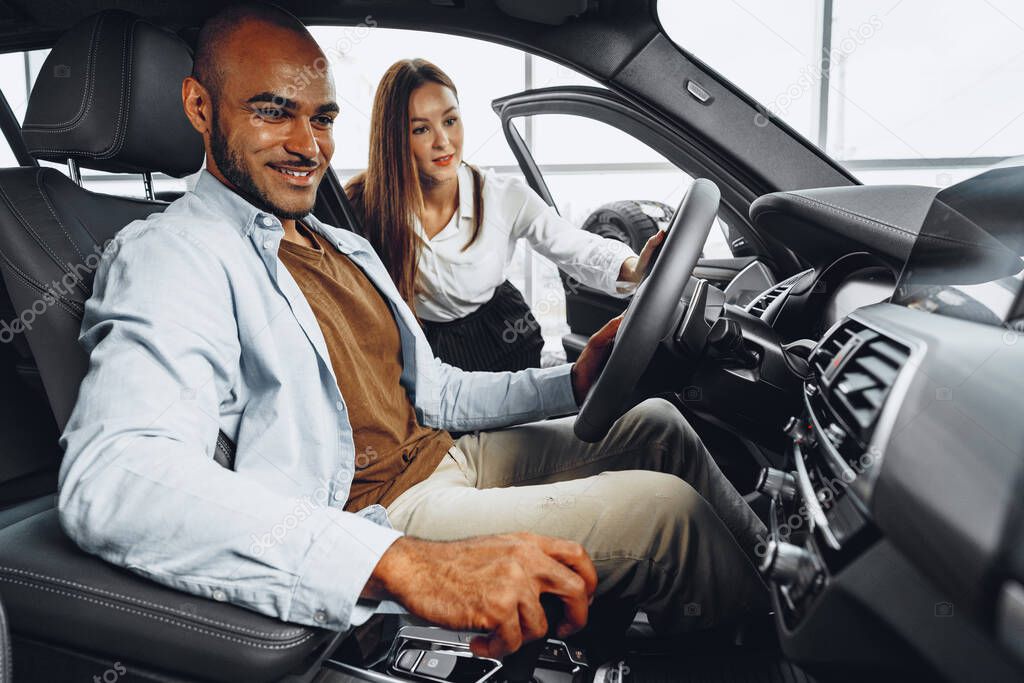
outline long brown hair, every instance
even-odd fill
[[[419,256],[422,244],[414,231],[414,221],[424,202],[418,172],[410,147],[409,99],[414,90],[431,81],[448,88],[458,97],[456,88],[450,77],[434,64],[424,59],[399,60],[387,70],[377,88],[372,109],[368,166],[366,171],[352,178],[346,185],[347,195],[362,220],[362,233],[371,243],[382,260],[404,300],[414,309]],[[473,176],[474,227],[471,237],[462,250],[468,248],[478,237],[483,220],[482,191],[482,178],[478,168],[470,166]]]

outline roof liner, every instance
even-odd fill
[[[566,47],[571,46],[571,62],[597,80],[606,81],[637,51],[659,31],[655,16],[655,0],[599,0],[580,18],[569,17],[562,25],[552,26],[514,18],[503,12],[495,0],[280,0],[276,3],[294,13],[307,24],[336,25],[356,25],[371,18],[378,27],[436,31],[470,36],[502,43],[543,55],[564,63],[569,57]],[[0,0],[0,52],[49,47],[62,32],[89,15],[105,9],[120,9],[135,13],[190,38],[203,20],[221,7],[232,3],[221,0],[94,0],[88,3],[69,0]]]

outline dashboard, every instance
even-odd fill
[[[770,581],[783,649],[796,661],[842,661],[854,667],[907,662],[908,652],[938,676],[954,680],[1016,681],[1024,678],[1024,291],[1024,167],[996,168],[948,189],[898,187],[825,189],[771,194],[756,201],[750,212],[760,227],[806,249],[800,256],[809,267],[756,296],[744,309],[773,327],[783,342],[811,335],[800,407],[785,426],[788,448],[787,468],[764,470],[758,487],[772,499],[770,538],[764,548],[762,569]]]

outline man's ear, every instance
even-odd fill
[[[194,129],[205,137],[210,131],[213,118],[210,94],[204,86],[191,76],[187,76],[182,83],[182,100],[185,113]]]

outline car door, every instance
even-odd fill
[[[754,182],[743,177],[699,143],[655,118],[612,91],[590,86],[569,86],[529,90],[497,99],[491,105],[501,120],[502,130],[528,183],[546,202],[583,229],[630,244],[637,253],[654,230],[666,227],[682,194],[695,177],[706,177],[718,183],[723,195],[718,219],[694,274],[727,291],[730,302],[744,304],[757,293],[772,286],[780,276],[792,270],[794,263],[779,263],[779,255],[772,256],[752,227],[747,215],[751,201],[761,192]],[[562,274],[569,332],[561,338],[568,360],[574,360],[590,335],[603,323],[623,311],[628,302],[569,280]],[[593,178],[594,192],[580,192],[579,179],[587,164],[599,162],[604,173]],[[560,195],[562,180],[571,177],[578,187]],[[570,193],[577,206],[566,205],[565,198]],[[617,183],[609,174],[625,181]]]

